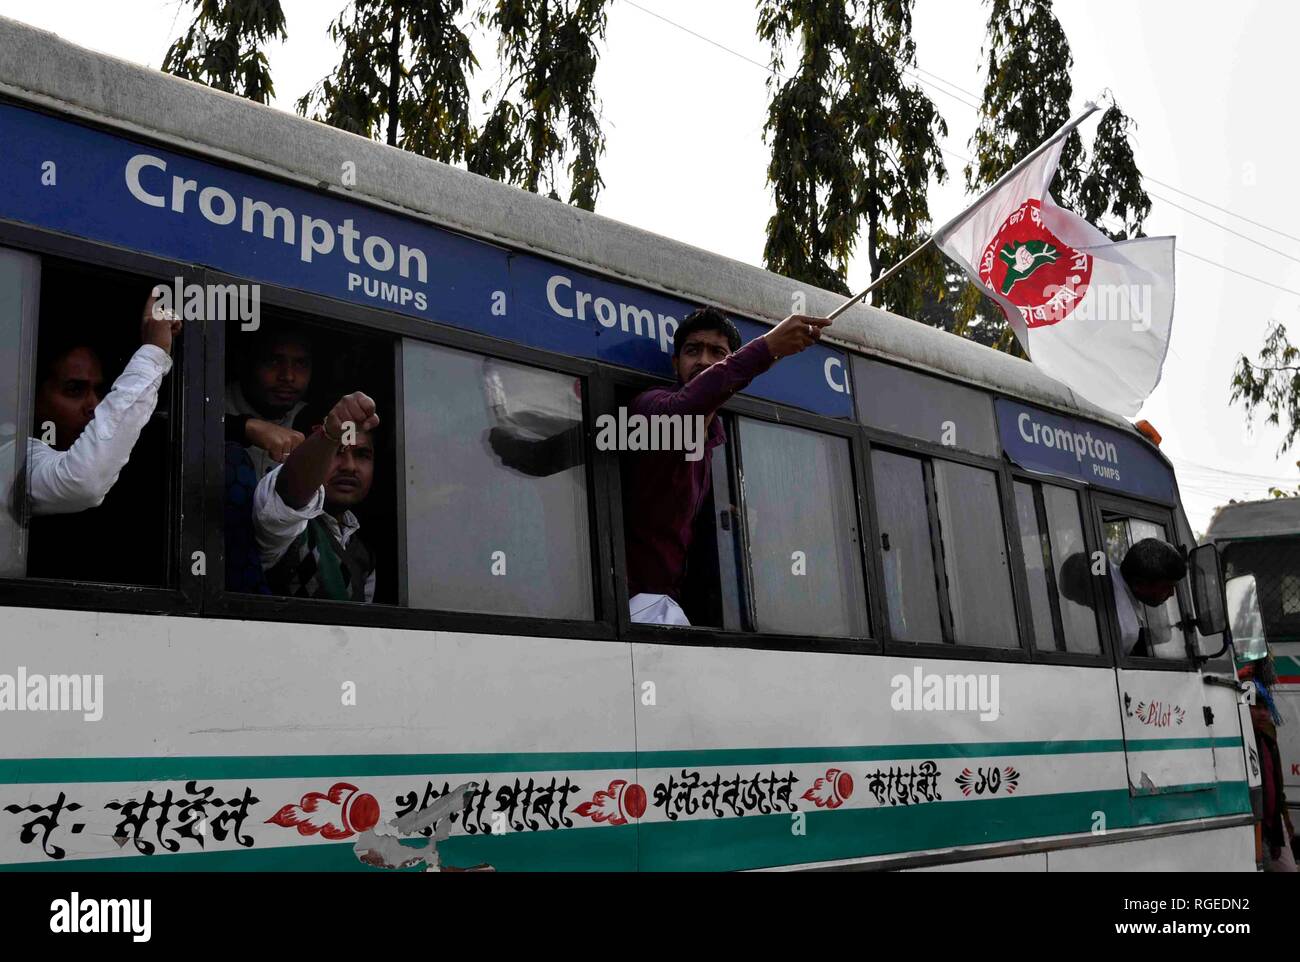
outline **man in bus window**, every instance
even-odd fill
[[[654,387],[636,396],[627,414],[651,417],[656,415],[703,416],[707,433],[703,456],[689,461],[683,451],[642,451],[630,453],[624,467],[624,512],[631,621],[641,623],[690,625],[679,603],[684,570],[696,517],[711,488],[711,450],[725,442],[725,433],[716,412],[720,406],[781,358],[799,353],[819,340],[827,319],[792,314],[771,330],[741,348],[739,331],[725,315],[715,308],[702,308],[687,316],[675,332],[672,365],[678,383],[672,388]]]
[[[246,447],[256,475],[260,479],[277,463],[283,463],[296,446],[304,441],[304,436],[293,428],[294,421],[305,405],[304,399],[312,378],[312,353],[310,341],[304,331],[289,327],[259,331],[254,338],[243,375],[226,387],[226,440]]]
[[[1186,576],[1187,567],[1185,557],[1174,546],[1155,538],[1138,540],[1129,548],[1120,566],[1120,577],[1115,579],[1112,567],[1112,580],[1116,585],[1116,604],[1125,650],[1128,654],[1141,657],[1153,657],[1159,639],[1153,638],[1151,627],[1141,628],[1138,603],[1150,608],[1159,609],[1176,593],[1177,584]]]
[[[39,358],[34,410],[35,436],[28,439],[26,469],[18,482],[25,485],[26,507],[33,516],[79,513],[102,504],[131,457],[132,451],[157,404],[161,381],[172,367],[171,349],[183,323],[173,312],[159,309],[155,317],[155,298],[151,296],[146,302],[140,324],[141,344],[105,396],[101,360],[96,349],[76,338],[48,345]]]
[[[372,485],[375,462],[374,434],[379,422],[373,399],[358,391],[342,397],[286,460],[261,479],[254,493],[253,515],[257,545],[270,589],[276,594],[347,601],[372,602],[375,588],[375,562],[358,533],[360,525],[351,509],[365,501]]]
[[[1114,589],[1116,609],[1124,653],[1140,657],[1150,657],[1154,655],[1150,629],[1143,626],[1140,605],[1158,609],[1176,594],[1177,583],[1185,577],[1187,569],[1185,557],[1178,549],[1159,539],[1149,538],[1138,541],[1129,548],[1118,570],[1108,561],[1108,569]],[[1092,608],[1094,604],[1087,581],[1091,573],[1090,560],[1085,553],[1079,552],[1064,560],[1058,579],[1059,591],[1067,599]]]

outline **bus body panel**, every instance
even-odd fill
[[[633,869],[636,833],[575,816],[573,809],[635,768],[629,647],[621,643],[7,608],[5,663],[0,672],[13,676],[21,665],[29,679],[67,673],[102,676],[102,718],[89,722],[84,711],[23,710],[3,713],[5,740],[0,767],[0,863],[59,863],[147,854],[153,868],[167,855],[214,867],[361,867],[351,848],[366,827],[396,835],[386,822],[468,782],[477,786],[442,857],[448,864],[504,861],[504,867]],[[591,847],[569,835],[570,851],[537,853],[516,842],[503,857],[491,844],[552,826],[609,827]],[[26,823],[49,819],[60,796],[64,799],[53,832],[40,823],[26,842]],[[288,846],[296,850],[272,858],[257,853]],[[207,818],[205,833],[185,825]]]
[[[136,868],[364,868],[354,848],[368,829],[396,836],[390,822],[465,784],[471,790],[438,854],[444,865],[513,869],[722,869],[800,865],[933,848],[1094,833],[1236,814],[1248,810],[1244,782],[1146,798],[1130,798],[1109,670],[645,645],[548,639],[9,609],[13,659],[29,679],[73,672],[103,676],[99,721],[88,721],[84,710],[13,712],[0,781],[0,865]],[[905,707],[896,680],[925,675],[998,676],[997,718],[982,723],[965,711]],[[1059,710],[1067,695],[1079,711]]]
[[[1122,669],[1117,670],[1130,790],[1136,795],[1157,794],[1168,791],[1188,791],[1190,786],[1210,788],[1216,780],[1215,734],[1225,734],[1233,738],[1229,750],[1240,754],[1240,734],[1230,713],[1218,727],[1207,724],[1205,709],[1208,688],[1197,673]]]
[[[637,704],[638,761],[651,807],[641,822],[640,865],[647,869],[748,868],[829,862],[1021,839],[1100,832],[1162,822],[1246,812],[1249,804],[1240,768],[1221,784],[1205,778],[1195,766],[1213,760],[1207,737],[1182,731],[1164,735],[1154,755],[1195,757],[1190,764],[1168,768],[1193,780],[1187,784],[1166,783],[1163,794],[1132,798],[1126,777],[1124,736],[1115,704],[1115,676],[1111,669],[742,650],[636,644],[633,651],[637,689],[654,684],[655,704]],[[997,680],[997,716],[982,722],[978,709],[926,705],[930,679],[974,679],[977,692],[981,677]],[[736,785],[756,786],[738,819],[729,794]],[[1240,734],[1230,730],[1219,742],[1241,756]]]

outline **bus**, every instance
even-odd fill
[[[693,627],[644,626],[629,619],[624,539],[626,455],[597,445],[593,426],[643,388],[669,382],[673,332],[700,305],[723,309],[749,340],[789,313],[829,314],[837,295],[328,127],[93,52],[7,19],[1,23],[0,126],[0,598],[0,866],[7,870],[440,870],[1255,869],[1250,790],[1260,782],[1243,737],[1241,695],[1213,613],[1217,560],[1146,620],[1141,654],[1121,645],[1110,579],[1127,546],[1148,536],[1193,545],[1170,462],[1126,421],[1093,407],[1028,363],[879,309],[855,306],[815,345],[760,376],[721,408],[727,439],[714,453],[682,604]],[[351,601],[269,593],[252,538],[244,446],[227,436],[250,378],[267,371],[310,407],[361,389],[377,404],[370,489],[355,513],[376,577],[365,586],[319,564],[299,576],[342,578]],[[141,305],[154,290],[185,317],[153,411],[121,474],[97,508],[51,517],[27,511],[25,456],[50,428],[33,407],[40,392],[65,389],[49,360],[61,345],[86,343],[108,384],[140,344]]]
[[[1289,809],[1300,809],[1300,499],[1276,498],[1266,500],[1230,503],[1217,509],[1202,542],[1216,545],[1222,561],[1224,578],[1229,580],[1249,575],[1254,577],[1260,617],[1254,631],[1234,632],[1234,646],[1240,657],[1256,657],[1272,651],[1276,676],[1275,703],[1284,723],[1278,729],[1278,745],[1283,765],[1283,782]]]

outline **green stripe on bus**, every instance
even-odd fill
[[[485,863],[501,871],[629,870],[638,866],[644,870],[726,870],[812,863],[1063,835],[1093,833],[1099,812],[1105,814],[1107,831],[1248,812],[1251,808],[1246,782],[1180,786],[1182,794],[1132,798],[1125,789],[928,803],[915,806],[806,812],[805,835],[793,835],[790,814],[511,833],[499,836],[455,836],[438,845],[443,864],[462,867]],[[349,842],[249,850],[39,862],[2,866],[7,871],[384,871],[359,864]]]
[[[0,759],[0,784],[103,782],[145,782],[232,779],[339,777],[373,777],[434,774],[604,770],[627,771],[648,768],[706,767],[864,761],[911,758],[945,758],[1123,752],[1123,741],[1116,739],[1096,740],[1004,742],[740,749],[709,749],[672,751],[445,754],[299,755],[102,758]],[[1240,746],[1236,737],[1155,739],[1130,742],[1129,751],[1158,751]]]
[[[793,835],[790,815],[642,825],[639,840],[642,870],[690,870],[735,869],[818,862],[1092,832],[1097,812],[1105,813],[1107,831],[1250,811],[1246,783],[1233,783],[1210,790],[1132,799],[1126,789],[933,803],[920,805],[808,813],[803,836]]]

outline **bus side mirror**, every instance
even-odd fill
[[[1188,562],[1191,588],[1195,612],[1197,629],[1202,636],[1220,635],[1227,626],[1226,604],[1217,548],[1214,544],[1205,544],[1190,552]]]
[[[1256,579],[1253,574],[1244,574],[1228,580],[1225,584],[1225,596],[1233,643],[1239,665],[1267,657],[1268,647],[1262,610],[1259,603]]]

